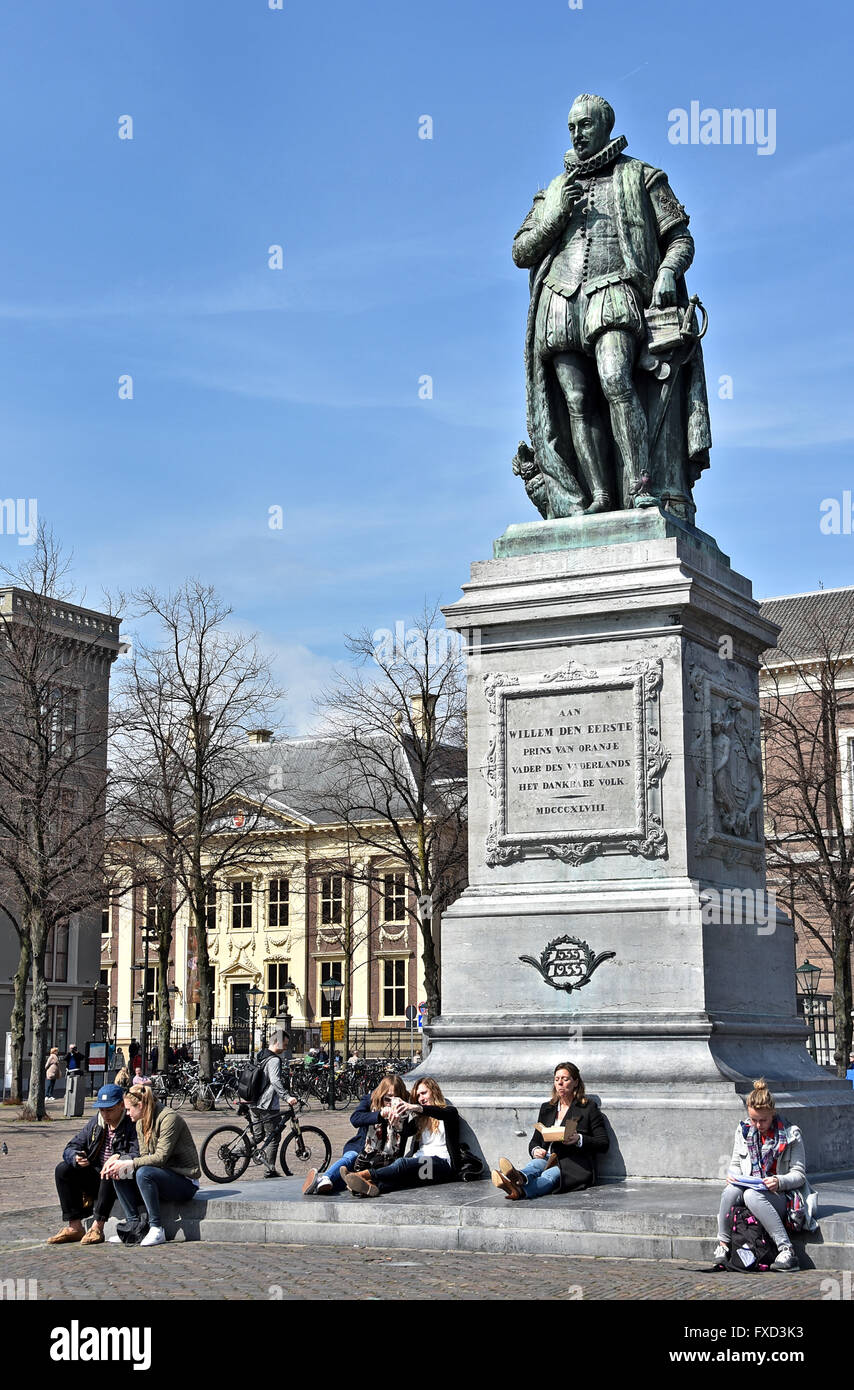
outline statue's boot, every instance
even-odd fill
[[[583,415],[570,413],[572,440],[584,479],[592,496],[590,504],[583,510],[585,515],[613,509],[613,497],[608,482],[608,471],[607,460],[608,448],[606,434],[597,415]]]
[[[650,493],[635,494],[634,486],[644,475],[649,473],[649,452],[647,423],[645,414],[635,391],[633,389],[610,398],[610,413],[613,432],[624,466],[624,507],[658,505],[658,499]]]

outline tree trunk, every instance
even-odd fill
[[[846,907],[841,910],[834,925],[833,940],[833,974],[834,978],[833,999],[835,1042],[834,1058],[838,1077],[845,1078],[852,1046],[852,973],[851,968],[852,918],[850,910]]]
[[[432,931],[432,917],[421,920],[423,948],[422,958],[424,966],[424,972],[428,1022],[437,1018],[440,1012],[441,1004],[438,961]],[[425,1058],[429,1050],[429,1043],[425,1033],[423,1038],[422,1055]]]
[[[20,937],[20,947],[18,967],[14,979],[14,1002],[10,1022],[12,1037],[12,1081],[11,1098],[16,1101],[23,1101],[23,1072],[26,1032],[26,998],[31,966],[31,945],[28,935]]]
[[[168,1053],[171,1037],[170,999],[168,981],[169,958],[172,938],[171,923],[158,936],[158,958],[159,968],[158,993],[159,1011],[157,1040],[158,1052],[158,1069],[164,1071],[168,1063]]]
[[[198,1028],[199,1050],[199,1072],[202,1079],[209,1080],[212,1074],[211,1020],[210,997],[211,990],[210,963],[208,953],[206,918],[204,900],[198,890],[194,895],[194,914],[195,925],[197,969],[199,985],[199,1009]]]
[[[48,1011],[48,992],[44,969],[47,938],[47,930],[42,922],[33,932],[31,1019],[31,1042],[32,1048],[31,1069],[28,1099],[24,1109],[25,1118],[41,1120],[46,1116],[45,1099],[46,1038]]]

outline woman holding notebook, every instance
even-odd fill
[[[756,1080],[746,1103],[748,1119],[736,1125],[733,1151],[719,1210],[718,1240],[713,1259],[722,1264],[729,1258],[730,1248],[727,1221],[731,1207],[743,1204],[776,1244],[779,1253],[771,1266],[772,1270],[786,1272],[797,1270],[798,1263],[786,1223],[793,1229],[814,1229],[816,1199],[806,1180],[804,1147],[800,1129],[795,1125],[788,1125],[776,1110],[775,1101],[764,1078]]]
[[[500,1158],[497,1170],[492,1171],[492,1183],[505,1193],[508,1200],[531,1199],[557,1192],[566,1192],[591,1186],[596,1182],[595,1155],[607,1153],[609,1141],[603,1116],[596,1102],[586,1096],[584,1084],[578,1069],[572,1062],[562,1062],[555,1068],[552,1095],[540,1108],[538,1119],[529,1144],[531,1162],[519,1171],[507,1158]]]

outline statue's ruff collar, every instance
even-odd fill
[[[628,142],[626,137],[622,135],[611,141],[597,154],[586,160],[579,160],[572,148],[566,153],[564,162],[566,174],[584,177],[601,171],[614,161],[626,147]]]

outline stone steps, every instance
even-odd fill
[[[715,1235],[718,1184],[612,1183],[586,1192],[511,1204],[487,1182],[403,1191],[375,1200],[351,1198],[348,1193],[329,1198],[302,1198],[300,1178],[269,1181],[236,1183],[220,1189],[206,1187],[184,1208],[163,1209],[167,1234],[181,1239],[239,1243],[278,1243],[524,1254],[573,1255],[633,1259],[677,1259],[709,1268]],[[854,1181],[819,1184],[819,1231],[794,1242],[803,1267],[833,1270],[854,1269]]]

